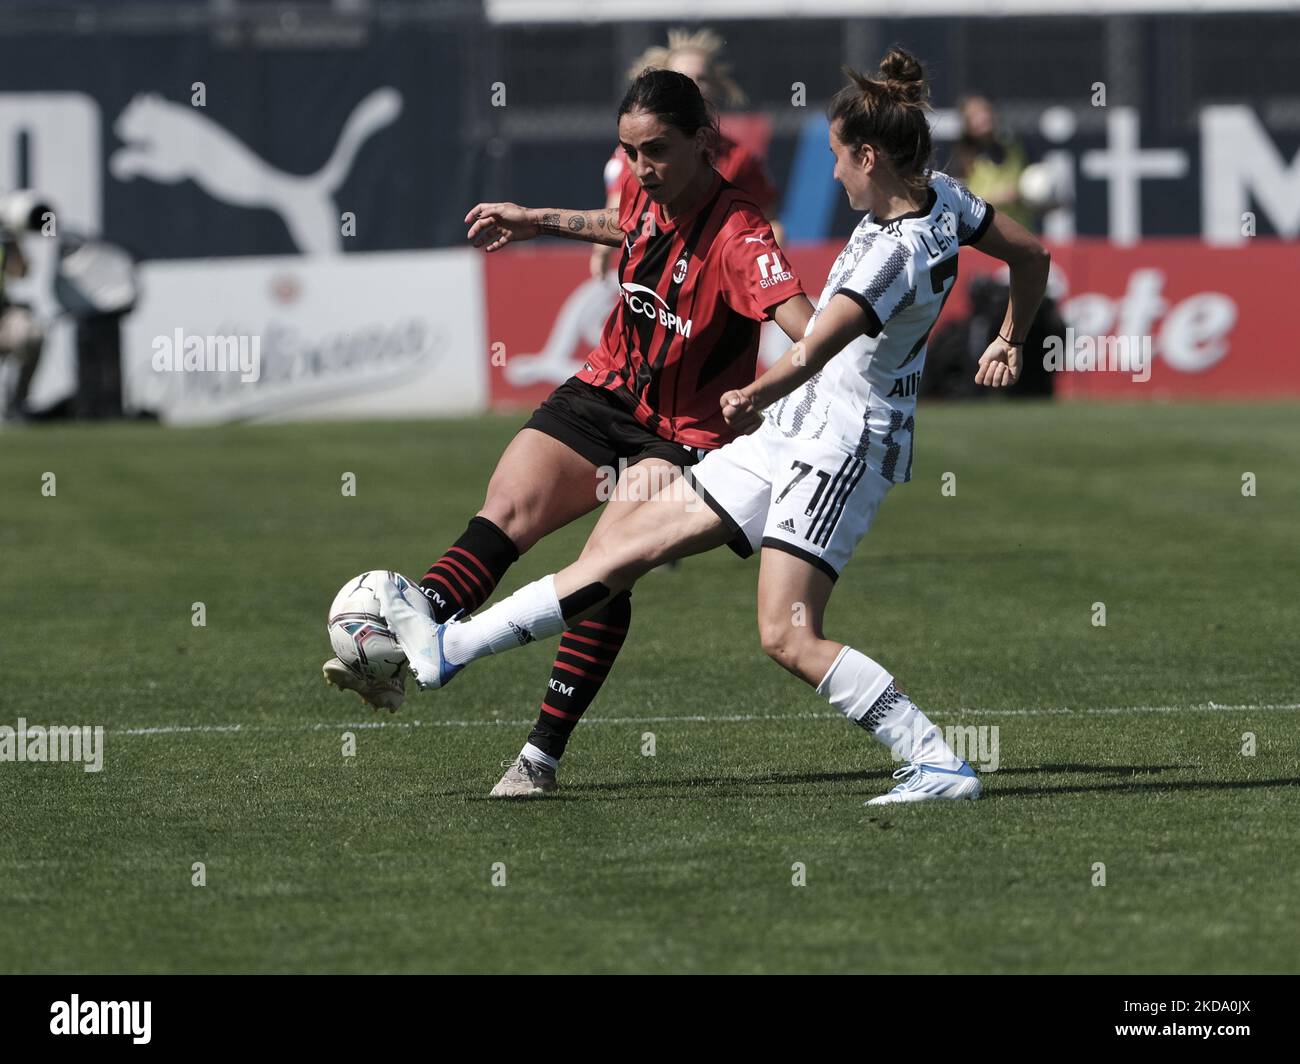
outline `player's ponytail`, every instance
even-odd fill
[[[646,69],[633,80],[619,108],[617,117],[621,119],[625,113],[636,111],[652,114],[688,138],[693,138],[700,129],[708,130],[706,140],[708,161],[712,162],[717,150],[719,131],[716,114],[701,93],[697,84],[689,76],[665,69]]]
[[[886,156],[897,175],[909,188],[922,189],[927,181],[932,145],[927,113],[929,109],[929,89],[921,63],[901,48],[893,47],[882,60],[876,77],[870,77],[845,67],[844,72],[851,82],[836,93],[827,109],[828,120],[839,124],[838,137],[856,151],[863,144],[870,143]]]

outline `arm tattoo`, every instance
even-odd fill
[[[622,242],[622,232],[618,224],[619,209],[604,209],[593,211],[545,211],[539,218],[539,227],[542,232],[592,242],[613,245]]]

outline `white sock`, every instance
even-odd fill
[[[534,763],[555,771],[558,767],[559,759],[544,752],[530,742],[525,744],[521,751],[521,756]]]
[[[463,622],[449,624],[444,638],[444,653],[451,664],[465,664],[487,655],[518,647],[530,642],[559,634],[566,627],[554,587],[554,577],[549,575],[522,588],[495,605]]]
[[[896,758],[952,769],[960,768],[962,763],[944,740],[941,732],[907,696],[898,690],[891,674],[871,658],[845,645],[816,689],[834,707],[868,731],[889,748]]]

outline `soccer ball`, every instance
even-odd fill
[[[337,594],[330,606],[327,621],[328,636],[336,656],[353,671],[369,680],[381,682],[400,680],[407,661],[406,657],[382,615],[377,589],[381,581],[392,577],[401,582],[410,583],[397,574],[377,570],[363,573],[348,582]]]

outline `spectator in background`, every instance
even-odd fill
[[[963,126],[946,171],[963,182],[970,191],[1031,230],[1036,228],[1041,207],[1026,202],[1021,191],[1021,178],[1028,167],[1025,152],[1016,141],[999,133],[995,108],[987,98],[979,95],[962,98],[957,105]],[[929,344],[919,394],[924,397],[953,399],[982,398],[987,391],[972,383],[979,357],[996,336],[1011,294],[1004,279],[997,276],[980,276],[969,282],[969,313],[940,319]],[[1053,395],[1053,378],[1042,365],[1048,338],[1063,336],[1065,327],[1050,284],[1026,337],[1022,355],[1022,375],[1011,398],[1044,398]]]
[[[695,81],[706,101],[718,111],[724,106],[739,107],[746,102],[746,96],[730,75],[729,66],[721,62],[723,39],[714,31],[704,28],[693,33],[684,29],[669,30],[667,46],[653,46],[633,61],[628,70],[628,80],[633,80],[645,69],[668,69],[685,75]],[[766,217],[774,210],[777,192],[766,173],[763,161],[746,148],[727,137],[723,129],[712,164],[722,176],[748,194]],[[606,208],[617,208],[622,177],[627,164],[626,154],[620,144],[605,166]],[[596,244],[591,257],[592,276],[601,277],[609,270],[613,248]],[[778,244],[785,235],[777,222],[769,218]]]
[[[1035,212],[1022,201],[1019,178],[1027,166],[1023,148],[1015,141],[999,133],[995,108],[986,97],[976,95],[964,98],[957,103],[963,127],[946,172],[962,181],[970,191],[1026,227],[1034,230],[1036,223]]]
[[[5,396],[4,413],[6,420],[22,419],[28,415],[27,396],[39,361],[44,339],[43,330],[30,309],[24,306],[10,303],[6,297],[5,284],[7,280],[24,277],[27,272],[27,264],[16,237],[7,231],[0,231],[0,343],[0,358],[11,356],[18,364],[16,381]]]

